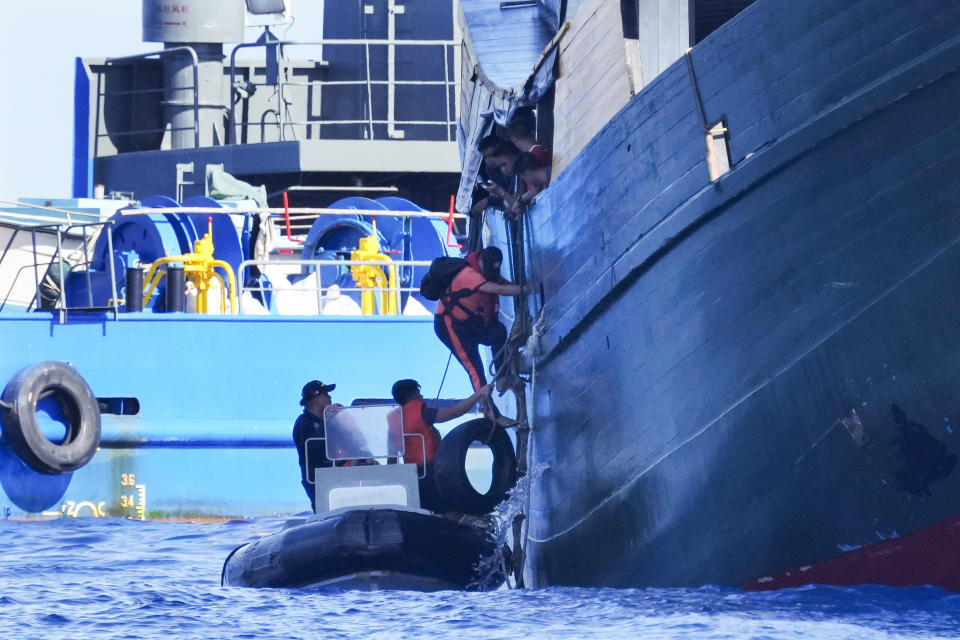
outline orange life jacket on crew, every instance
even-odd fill
[[[499,309],[499,295],[477,291],[478,287],[489,281],[481,272],[479,264],[479,253],[471,252],[466,258],[466,265],[453,279],[448,289],[439,301],[436,312],[437,316],[448,312],[456,320],[462,322],[474,315],[482,316],[485,326],[496,320]],[[457,293],[466,295],[458,297]]]
[[[410,400],[401,407],[403,420],[404,442],[404,462],[416,463],[421,468],[424,464],[424,451],[426,455],[426,462],[433,462],[441,441],[441,436],[438,430],[431,424],[424,420],[423,416],[424,400]],[[422,439],[418,436],[409,434],[422,434]]]

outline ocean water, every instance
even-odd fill
[[[475,593],[358,592],[228,588],[219,586],[222,562],[232,547],[283,527],[281,519],[209,523],[146,522],[112,518],[67,518],[44,522],[0,521],[0,638],[48,640],[88,638],[105,639],[218,639],[443,638],[468,639],[571,638],[796,639],[960,638],[960,596],[936,588],[840,587],[819,586],[757,593],[717,587],[690,589],[611,589],[553,588]]]

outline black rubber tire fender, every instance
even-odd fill
[[[445,509],[454,510],[473,515],[483,515],[491,513],[498,504],[506,498],[508,492],[516,482],[516,458],[512,442],[503,427],[493,427],[489,420],[481,418],[462,423],[449,432],[442,440],[434,464],[434,476],[442,496]],[[493,454],[491,487],[484,494],[475,489],[468,479],[466,471],[466,452],[474,441],[488,445]]]
[[[100,444],[101,418],[97,400],[88,384],[73,366],[62,362],[46,361],[21,369],[7,384],[1,396],[5,404],[1,415],[4,436],[13,449],[27,465],[39,472],[52,475],[70,472],[80,468],[90,461]],[[37,406],[39,401],[50,396],[58,403],[66,422],[66,434],[61,443],[52,442],[42,432],[37,419]]]

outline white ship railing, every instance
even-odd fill
[[[0,222],[9,222],[18,226],[18,230],[27,229],[36,224],[46,225],[66,222],[67,224],[95,222],[100,220],[100,213],[95,213],[48,207],[17,201],[0,200],[0,207],[21,208],[36,210],[35,214],[21,213],[4,208],[0,208]]]
[[[391,268],[399,270],[405,267],[412,269],[416,267],[429,267],[430,261],[403,260],[377,261],[342,259],[277,259],[255,260],[251,259],[241,262],[237,270],[238,282],[246,282],[245,275],[253,265],[265,273],[268,268],[274,268],[281,276],[303,274],[303,266],[314,267],[313,271],[305,274],[298,283],[313,280],[309,286],[292,284],[277,286],[271,278],[270,286],[254,285],[240,285],[241,313],[243,313],[244,293],[254,293],[275,295],[289,293],[290,297],[297,297],[299,303],[303,303],[304,294],[311,295],[316,303],[317,312],[297,315],[332,315],[323,311],[325,305],[332,301],[331,292],[338,292],[341,296],[353,293],[373,292],[375,301],[380,301],[381,294],[394,295],[398,302],[396,311],[393,315],[404,315],[404,310],[399,303],[402,294],[419,293],[419,288],[414,286],[376,287],[340,287],[337,282],[323,282],[321,267],[332,267],[338,269],[337,279],[342,275],[350,272],[350,267],[371,266],[385,270]],[[391,315],[379,307],[376,316]],[[357,315],[361,315],[359,302]],[[301,267],[296,272],[291,269]],[[418,315],[427,315],[428,311]]]
[[[0,306],[0,311],[6,305],[19,277],[28,269],[32,269],[35,294],[27,307],[28,311],[39,308],[42,302],[41,283],[48,275],[52,275],[54,267],[58,270],[57,299],[53,307],[46,307],[51,311],[59,311],[61,323],[65,322],[68,309],[64,299],[64,285],[67,273],[74,268],[82,267],[86,275],[88,296],[87,307],[93,307],[91,280],[93,274],[89,269],[92,263],[89,253],[90,246],[104,227],[114,223],[110,220],[82,223],[57,223],[32,226],[26,229],[31,233],[31,241],[34,258],[32,265],[26,265],[18,270]],[[79,250],[73,252],[84,256],[80,264],[72,265],[65,272],[63,265],[67,257],[63,244],[64,236],[69,234],[73,229],[81,239],[81,245]],[[112,311],[116,320],[119,316],[119,301],[117,293],[117,281],[114,269],[114,260],[107,260],[111,284],[111,297],[107,308]],[[52,255],[46,256],[48,260],[40,260],[41,253],[37,240],[38,234],[54,234],[56,238],[56,249]],[[108,255],[113,256],[112,233],[107,233],[106,238]]]
[[[273,40],[266,42],[245,43],[235,46],[230,55],[230,86],[235,87],[237,66],[236,55],[242,49],[257,47],[273,47],[306,46],[321,47],[325,45],[362,47],[364,54],[365,77],[358,80],[334,80],[290,81],[285,78],[285,66],[282,61],[277,61],[279,74],[277,84],[251,83],[252,87],[263,86],[276,86],[276,107],[261,114],[259,122],[237,120],[235,106],[237,101],[231,101],[229,143],[234,142],[239,132],[253,124],[261,126],[261,141],[264,141],[265,118],[272,113],[276,120],[280,141],[287,140],[286,130],[290,130],[296,140],[296,126],[338,125],[353,124],[366,125],[366,135],[369,140],[375,139],[374,125],[387,125],[387,138],[403,138],[398,126],[410,125],[445,126],[446,141],[453,141],[456,122],[456,106],[451,99],[451,91],[457,88],[456,63],[451,73],[450,63],[454,58],[459,42],[452,40],[342,39],[322,39],[313,41],[291,41]],[[315,87],[322,94],[322,87],[355,86],[365,87],[367,119],[340,120],[313,118],[309,120],[286,120],[287,107],[286,88],[303,86],[308,92]],[[395,91],[398,86],[443,86],[445,96],[445,120],[409,120],[397,119],[395,113]],[[396,47],[437,47],[443,62],[443,80],[397,80],[395,55]],[[371,73],[371,47],[387,46],[387,80],[374,80]],[[387,119],[373,118],[373,90],[374,86],[385,86],[387,90]]]
[[[453,40],[339,39],[323,39],[314,41],[275,41],[239,44],[231,51],[229,71],[230,88],[238,81],[238,67],[250,66],[236,60],[237,51],[254,47],[278,47],[338,45],[355,46],[363,51],[364,77],[353,80],[318,80],[301,81],[288,79],[288,71],[296,67],[284,60],[277,60],[277,83],[258,82],[241,78],[249,88],[272,87],[274,91],[264,110],[257,109],[249,120],[238,119],[236,104],[244,100],[232,100],[221,108],[230,115],[226,135],[228,144],[244,139],[243,131],[252,127],[260,127],[260,142],[266,142],[266,127],[276,127],[279,141],[321,137],[317,136],[297,136],[297,130],[328,125],[364,125],[366,139],[376,139],[375,125],[386,125],[388,139],[403,138],[402,126],[445,127],[444,140],[454,141],[457,106],[450,93],[457,89],[456,62],[458,42]],[[140,136],[146,134],[161,134],[168,128],[186,131],[192,129],[195,149],[201,146],[200,126],[199,65],[198,55],[192,47],[184,45],[163,50],[128,56],[105,59],[103,71],[95,70],[96,93],[93,144],[93,157],[100,157],[100,140],[118,136]],[[162,86],[107,91],[105,77],[110,67],[125,63],[183,53],[190,55],[193,86],[180,88],[193,94],[187,105],[193,115],[191,126],[148,128],[106,131],[102,121],[107,99],[115,97],[154,94],[163,96],[166,89]],[[296,119],[289,116],[290,93],[293,88],[301,88],[308,94],[315,90],[322,97],[323,87],[356,86],[365,88],[366,117],[358,119],[327,119],[311,116],[307,119]],[[444,87],[445,110],[443,118],[435,119],[403,119],[396,116],[395,101],[396,89],[403,86]],[[397,78],[395,51],[397,47],[431,47],[437,49],[437,54],[443,65],[443,78],[434,80],[403,80]],[[371,48],[388,47],[387,80],[376,80],[371,73]],[[386,119],[373,117],[374,87],[386,87]]]
[[[401,260],[299,259],[278,256],[274,258],[244,260],[237,267],[237,294],[243,314],[243,293],[275,294],[302,299],[305,293],[312,296],[316,311],[299,315],[326,315],[322,309],[330,301],[333,284],[342,295],[373,293],[378,315],[386,315],[386,309],[380,308],[381,294],[393,296],[397,303],[395,315],[411,314],[401,303],[404,294],[418,293],[414,282],[402,282],[404,277],[411,279],[414,268],[430,266],[430,260]],[[65,322],[68,310],[95,309],[92,298],[90,250],[99,233],[114,220],[69,223],[61,221],[22,227],[33,235],[33,264],[19,268],[13,276],[14,284],[29,270],[33,271],[35,293],[26,310],[37,309],[41,304],[41,282],[58,263],[67,257],[63,245],[63,237],[71,233],[82,239],[81,248],[70,251],[83,257],[78,263],[70,265],[69,270],[80,269],[88,279],[86,304],[77,305],[75,300],[65,301],[63,287],[66,274],[61,268],[56,302],[47,310],[60,312],[60,322]],[[260,208],[244,210],[213,207],[167,207],[157,208],[126,209],[118,212],[122,216],[178,213],[251,216],[262,214],[285,221],[287,235],[294,248],[299,240],[294,237],[293,230],[307,230],[312,225],[305,223],[323,215],[357,215],[373,217],[432,218],[448,224],[448,246],[453,222],[467,216],[453,212],[403,211],[305,208]],[[397,274],[394,287],[341,287],[335,282],[323,282],[323,267],[337,267],[338,278],[356,266],[371,266],[381,269],[387,282],[391,271]],[[265,273],[270,269],[282,276],[304,274],[300,282],[313,278],[312,286],[301,285],[264,286],[262,282],[249,286],[246,276],[251,267],[256,267]],[[104,310],[112,311],[115,319],[119,319],[123,300],[118,289],[113,260],[106,260],[111,284],[111,296]],[[52,255],[41,255],[36,238],[38,233],[56,236],[56,248]],[[106,234],[107,255],[113,256],[112,232]],[[0,305],[0,310],[8,303],[13,287],[12,283]],[[421,305],[412,310],[414,314],[425,315],[431,313]],[[407,307],[415,299],[407,295]],[[258,313],[271,313],[264,308]]]

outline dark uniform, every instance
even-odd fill
[[[310,499],[312,509],[315,504],[314,470],[318,467],[330,467],[334,464],[327,458],[325,440],[306,442],[309,438],[325,438],[325,432],[323,418],[314,415],[306,410],[297,418],[293,428],[293,439],[298,452],[301,475],[301,483]],[[307,468],[307,461],[309,457],[310,468]]]

